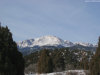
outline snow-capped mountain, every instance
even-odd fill
[[[35,39],[31,39],[29,40],[25,40],[17,43],[17,46],[21,48],[28,47],[29,47],[33,44],[34,40]]]
[[[51,49],[52,50],[56,48],[61,48],[68,47],[71,49],[69,50],[79,49],[84,50],[88,50],[95,51],[97,46],[94,45],[89,43],[83,43],[81,42],[75,43],[65,40],[63,40],[55,36],[48,35],[50,36],[45,36],[33,39],[25,40],[17,43],[18,48],[20,52],[21,52],[25,55],[30,54],[38,50],[41,50],[45,48],[47,49]]]
[[[27,40],[20,42],[17,43],[18,47],[21,48],[28,47],[41,46],[56,46],[60,45],[66,47],[71,47],[76,45],[80,45],[88,47],[94,47],[94,45],[89,43],[83,43],[81,42],[73,43],[69,41],[65,40],[63,40],[55,36],[54,36],[48,35],[50,36],[45,36],[38,38]]]
[[[20,42],[17,43],[18,47],[23,48],[24,47],[28,47],[41,46],[52,46],[63,45],[64,43],[65,42],[61,39],[54,36],[44,36],[42,37],[29,40],[27,40]]]
[[[85,43],[81,42],[77,42],[73,44],[80,45],[88,47],[94,47],[96,46],[90,43]]]
[[[69,41],[65,40],[64,41],[64,46],[67,47],[71,47],[75,45],[75,44]]]

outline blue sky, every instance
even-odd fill
[[[15,41],[20,41],[32,38],[34,38],[47,35],[53,35],[61,38],[65,40],[68,40],[74,42],[87,42],[96,44],[100,35],[100,2],[85,2],[85,0],[0,0],[0,21],[1,21],[3,26],[7,25],[13,34],[13,37]]]

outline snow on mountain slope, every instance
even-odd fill
[[[17,43],[17,46],[21,48],[28,47],[33,44],[34,40],[35,39],[30,39],[32,40],[27,40],[20,42]]]
[[[67,47],[71,47],[75,45],[75,44],[69,41],[65,40],[64,42],[64,46]]]
[[[80,45],[90,47],[94,47],[94,45],[89,43],[83,43],[79,42],[77,43],[73,43],[69,41],[65,40],[65,41],[55,36],[48,35],[50,36],[44,36],[39,38],[27,40],[20,42],[17,43],[18,47],[21,48],[28,47],[41,46],[59,46],[60,45],[66,47],[71,47],[75,45]]]
[[[55,36],[44,36],[39,38],[28,40],[27,40],[20,42],[17,43],[18,47],[23,48],[23,47],[27,47],[40,46],[52,46],[63,45],[61,46],[65,45],[65,42],[61,39]]]
[[[64,43],[65,42],[61,39],[55,36],[43,36],[45,37],[36,38],[33,45],[32,46],[36,45],[43,46],[47,45],[50,46],[63,45]]]
[[[94,45],[89,43],[77,42],[74,44],[79,45],[80,45],[88,47],[94,47]]]

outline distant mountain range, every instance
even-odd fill
[[[54,36],[48,35],[50,36],[45,36],[33,39],[25,40],[17,43],[17,44],[19,51],[20,51],[25,54],[29,54],[37,50],[39,50],[45,48],[51,49],[58,48],[69,47],[71,49],[77,49],[90,50],[95,51],[95,50],[97,46],[97,45],[92,44],[88,43],[77,42],[75,43],[65,40],[62,40],[62,39],[55,36]]]

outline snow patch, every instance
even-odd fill
[[[27,75],[67,75],[69,73],[77,73],[74,75],[87,75],[85,74],[90,72],[87,70],[69,70],[67,71],[61,72],[57,72],[44,74],[24,74]]]

